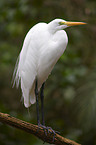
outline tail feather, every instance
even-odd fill
[[[29,95],[30,97],[30,103],[33,104],[36,102],[35,91],[35,80],[32,87],[32,88]]]
[[[30,102],[29,96],[29,92],[27,88],[25,87],[22,79],[21,80],[21,87],[24,100],[24,104],[26,108],[30,107],[31,103]]]
[[[17,58],[19,59],[17,59],[14,71],[12,79],[12,87],[14,87],[15,83],[17,88],[19,87],[19,83],[21,82],[22,97],[24,98],[24,106],[27,108],[31,106],[32,103],[33,105],[36,101],[35,94],[34,90],[35,92],[35,75],[32,80],[33,84],[32,82],[32,88],[30,92],[28,87],[26,87],[26,83],[24,82],[24,78],[25,78],[27,77],[22,75],[24,74],[21,75],[20,71],[20,67],[19,62],[20,57]]]
[[[30,95],[30,103],[33,104],[37,101],[36,100],[35,94],[31,94],[33,95]]]
[[[19,57],[18,57],[16,62],[15,67],[13,74],[12,80],[11,84],[12,82],[12,87],[16,86],[15,85],[15,83],[17,88],[18,88],[20,80],[19,73],[19,66],[18,68],[19,62]]]

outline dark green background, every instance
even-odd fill
[[[75,21],[83,21],[89,24],[85,26],[78,26],[66,29],[69,38],[69,42],[66,50],[62,57],[59,60],[46,83],[45,90],[45,112],[46,124],[54,129],[59,131],[63,136],[76,141],[85,145],[96,145],[96,0],[32,0],[0,0],[0,111],[3,112],[8,113],[13,116],[36,124],[36,106],[32,105],[30,108],[30,114],[29,116],[28,111],[20,101],[21,97],[21,93],[20,89],[12,88],[11,81],[14,68],[17,57],[21,49],[24,38],[29,29],[35,24],[39,22],[47,22],[47,23],[56,18],[61,18],[66,20]],[[0,123],[0,145],[32,145],[43,144],[43,142],[36,138],[32,135],[6,125]]]

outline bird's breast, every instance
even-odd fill
[[[50,38],[46,41],[45,42],[40,49],[40,52],[38,64],[38,72],[39,84],[41,84],[46,80],[48,76],[51,72],[54,66],[60,57],[63,53],[66,47],[68,40],[67,35],[65,36],[63,32],[63,35],[60,35],[62,33],[59,33],[59,35],[57,33],[56,35],[52,37],[51,35]]]
[[[53,39],[52,40],[56,42],[58,47],[60,46],[65,49],[67,45],[68,41],[68,37],[66,32],[64,30],[60,30],[58,31],[53,35]]]

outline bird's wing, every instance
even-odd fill
[[[35,81],[37,74],[38,65],[38,61],[40,53],[41,46],[45,43],[44,34],[46,27],[47,24],[45,23],[40,23],[36,25],[30,29],[26,36],[24,41],[22,50],[21,51],[15,68],[14,75],[14,85],[16,82],[17,88],[21,80],[21,84],[22,94],[24,99],[24,103],[25,107],[29,107],[30,105],[35,103],[36,100],[35,99],[34,91],[35,85]]]
[[[25,38],[23,46],[19,56],[18,62],[17,62],[18,64],[16,65],[14,75],[15,73],[14,81],[14,85],[16,82],[17,88],[19,84],[19,81],[21,81],[21,86],[22,92],[24,99],[24,103],[25,107],[29,107],[31,105],[30,102],[30,98],[29,94],[32,87],[32,85],[34,82],[35,78],[37,74],[35,73],[37,73],[36,68],[37,64],[36,66],[38,55],[37,57],[38,52],[37,54],[37,49],[36,44],[34,38],[34,31],[32,30],[30,30]],[[33,104],[35,101],[35,99],[33,99]]]

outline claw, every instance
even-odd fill
[[[53,134],[53,141],[54,143],[56,133],[59,134],[61,134],[57,131],[54,131],[52,128],[47,126],[47,127],[41,124],[37,125],[39,126],[38,130],[41,126],[42,127],[46,136],[47,136],[47,132],[49,135],[49,133]],[[44,142],[45,142],[45,141],[44,140]]]
[[[50,127],[47,126],[47,129],[49,133],[53,134],[53,141],[51,142],[54,142],[56,133],[56,131],[55,131]]]
[[[42,127],[46,136],[47,136],[46,126],[45,126],[41,124],[38,125],[39,128],[38,129],[41,127]]]
[[[59,131],[55,131],[56,133],[60,135],[60,132]]]

